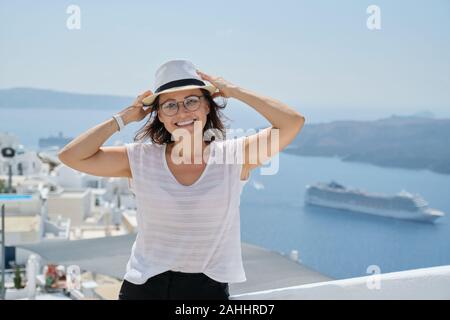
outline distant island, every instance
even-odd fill
[[[401,116],[393,115],[389,118],[381,119],[374,121],[337,121],[326,123],[305,125],[301,132],[296,138],[283,152],[304,156],[314,156],[337,157],[344,161],[361,162],[386,167],[393,167],[413,169],[426,169],[443,174],[450,174],[450,119],[434,119],[428,114],[419,114],[411,116]]]
[[[306,156],[338,157],[345,161],[363,162],[386,167],[393,167],[415,169],[428,169],[437,173],[450,174],[450,119],[434,119],[432,113],[425,111],[409,116],[402,116],[392,115],[391,117],[374,121],[336,121],[328,123],[308,124],[308,118],[304,128],[296,138],[283,152],[292,154]],[[11,89],[0,89],[0,108],[30,108],[37,109],[41,108],[76,109],[111,109],[116,110],[132,103],[133,97],[106,95],[73,93],[43,89],[29,88],[13,88]]]
[[[13,88],[9,89],[0,89],[0,108],[5,108],[26,109],[33,108],[62,109],[95,109],[106,110],[123,108],[124,106],[131,105],[134,99],[133,97],[111,95],[91,94],[84,94],[59,91],[45,89],[27,88]]]

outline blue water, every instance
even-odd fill
[[[424,170],[420,171],[382,168],[366,164],[347,163],[331,158],[309,157],[299,157],[282,153],[280,157],[280,171],[274,176],[260,176],[258,168],[252,173],[251,180],[245,187],[241,201],[242,240],[271,249],[287,253],[294,249],[299,251],[301,261],[306,265],[333,278],[343,278],[367,275],[367,268],[372,265],[377,265],[383,273],[408,269],[450,264],[450,176],[437,174]],[[304,207],[303,200],[305,185],[319,181],[328,181],[332,179],[349,186],[363,188],[369,191],[395,193],[404,189],[410,192],[421,194],[433,208],[442,210],[448,214],[434,225],[430,224],[397,220],[316,207]],[[38,138],[63,131],[64,135],[76,136],[109,118],[113,112],[109,111],[58,110],[52,109],[28,110],[0,109],[0,119],[9,119],[3,122],[0,131],[8,131],[18,136],[23,145],[32,149],[36,147]],[[114,134],[105,144],[109,145],[118,140],[129,143],[136,132],[144,123],[129,124],[124,132]],[[251,121],[239,118],[234,123],[236,127],[241,126],[247,128],[253,125]],[[264,189],[258,190],[252,186],[254,181],[264,184]]]
[[[339,279],[343,278],[368,275],[367,268],[373,265],[378,266],[382,273],[425,267],[450,264],[450,176],[436,174],[426,170],[418,171],[382,168],[371,165],[343,162],[334,158],[310,157],[300,157],[282,153],[280,157],[280,169],[277,175],[269,176],[261,176],[258,170],[253,172],[251,179],[244,189],[241,202],[242,240],[274,250],[288,253],[293,249],[298,250],[302,263],[333,278]],[[303,206],[305,185],[318,181],[328,181],[332,179],[351,187],[359,187],[369,191],[395,193],[404,189],[413,193],[419,193],[430,203],[430,207],[444,211],[448,214],[434,224],[398,220],[314,206]],[[264,189],[257,190],[253,185],[254,181],[264,184]]]
[[[61,131],[64,136],[75,137],[95,126],[109,119],[114,112],[119,110],[69,110],[47,109],[16,109],[0,108],[0,119],[2,120],[0,132],[8,132],[18,137],[21,144],[32,150],[37,150],[39,138],[46,138],[51,135],[56,136]],[[110,146],[116,140],[129,141],[133,138],[134,134],[144,123],[131,123],[124,132],[118,132],[105,142]]]
[[[0,203],[4,201],[9,201],[26,200],[30,200],[32,199],[32,195],[22,194],[1,194],[0,192]]]

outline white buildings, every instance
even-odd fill
[[[15,157],[10,160],[1,156],[0,157],[0,176],[8,176],[9,164],[11,165],[12,174],[20,176],[30,176],[40,174],[44,174],[48,173],[48,167],[44,165],[38,155],[33,151],[29,151],[25,149],[23,145],[20,144],[18,138],[12,135],[0,132],[0,150],[8,146],[16,150]]]
[[[26,151],[19,143],[18,139],[11,135],[0,134],[0,148],[11,147],[16,150],[15,156],[11,158],[5,158],[0,155],[0,179],[4,185],[8,185],[10,164],[12,173],[11,182],[13,193],[31,195],[31,199],[27,201],[13,201],[9,199],[6,210],[7,242],[12,243],[30,242],[37,241],[42,238],[53,239],[64,237],[72,239],[78,239],[86,237],[98,237],[107,235],[122,234],[135,230],[128,224],[122,227],[122,211],[128,209],[129,214],[135,207],[133,196],[129,189],[127,179],[98,177],[79,172],[61,163],[57,157],[58,150],[48,150],[44,152]],[[40,193],[46,187],[48,191],[44,202]],[[45,202],[45,217],[43,220],[41,211]]]

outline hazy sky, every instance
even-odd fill
[[[23,86],[87,93],[101,93],[135,96],[148,88],[153,88],[153,76],[158,66],[170,59],[181,58],[189,59],[205,72],[221,76],[239,85],[293,104],[300,110],[302,106],[322,108],[351,108],[369,111],[390,108],[414,112],[420,109],[435,111],[450,109],[450,0],[416,1],[365,1],[361,0],[293,1],[94,1],[12,1],[0,0],[0,88]],[[69,15],[66,10],[71,3],[81,8],[81,30],[70,30],[65,26]],[[365,24],[369,15],[366,10],[373,3],[381,8],[381,30],[369,30]]]

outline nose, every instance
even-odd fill
[[[183,112],[187,112],[188,114],[188,111],[185,106],[183,102],[179,102],[179,112],[181,111]]]
[[[175,117],[173,117],[174,119],[173,118],[174,123],[178,122],[179,121],[183,121],[183,120],[188,118],[189,116],[187,115],[191,113],[191,112],[185,108],[183,102],[177,102],[178,104],[178,110]]]
[[[178,110],[177,114],[179,115],[186,114],[184,113],[188,114],[192,112],[190,111],[185,107],[183,102],[177,102],[178,104]]]

